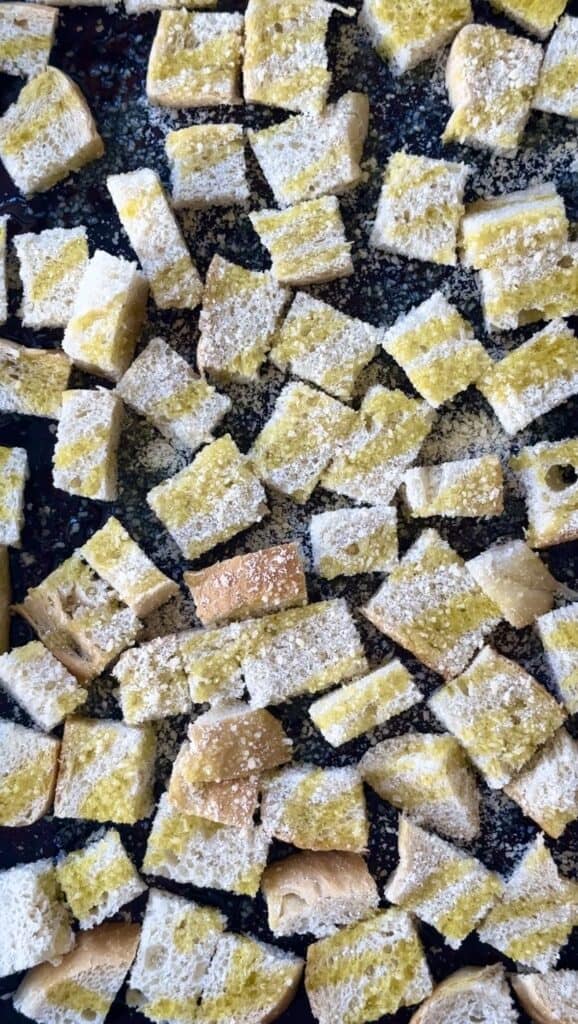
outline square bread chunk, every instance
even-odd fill
[[[499,457],[487,454],[478,458],[442,463],[438,465],[417,467],[407,470],[404,476],[404,490],[406,502],[412,517],[444,516],[449,517],[478,517],[499,516],[504,512],[503,493],[503,474]]]
[[[243,828],[250,828],[259,802],[260,781],[259,776],[254,774],[235,779],[229,779],[217,782],[199,783],[190,781],[191,769],[195,762],[195,755],[189,743],[185,742],[181,747],[174,763],[169,784],[168,793],[170,804],[176,810],[188,815],[207,819],[211,821]]]
[[[19,190],[26,195],[44,191],[104,153],[104,146],[84,97],[74,82],[56,67],[47,67],[25,85],[14,102],[0,119],[0,157],[8,173]]]
[[[310,529],[313,563],[318,575],[330,580],[341,575],[350,576],[362,573],[388,572],[398,563],[397,512],[393,506],[378,506],[371,508],[346,508],[318,514],[311,517]]]
[[[390,62],[393,74],[400,75],[428,59],[449,43],[462,27],[474,19],[470,0],[459,0],[449,5],[443,0],[412,0],[410,7],[406,9],[394,0],[364,0],[360,21],[367,30],[377,51],[382,58]]]
[[[311,1007],[319,1024],[333,1024],[337,1021],[346,1021],[350,1024],[363,1024],[373,1016],[396,1013],[401,1007],[420,1003],[432,990],[432,983],[424,951],[412,917],[395,907],[379,912],[365,921],[345,927],[333,935],[310,944],[307,951],[305,986]]]
[[[70,927],[68,912],[63,902],[52,860],[44,859],[35,862],[22,864],[0,872],[0,977],[4,977],[31,967],[50,959],[56,959],[69,951],[74,945],[75,937]]]
[[[60,742],[57,738],[44,735],[10,721],[0,720],[0,827],[24,827],[37,821],[50,812],[58,768]]]
[[[181,640],[179,636],[168,636],[153,639],[144,645],[123,652],[114,667],[113,675],[119,684],[119,700],[124,720],[129,724],[136,725],[176,715],[191,713],[191,699],[188,682],[180,654]]]
[[[282,211],[272,209],[251,212],[249,217],[264,247],[269,251],[272,263],[272,274],[278,283],[297,287],[326,282],[348,276],[354,272],[350,251],[351,245],[347,240],[338,200],[335,196],[325,196],[321,198],[299,203]]]
[[[457,261],[456,252],[459,225],[464,212],[463,195],[470,168],[464,164],[432,159],[401,152],[392,154],[385,172],[375,220],[369,243],[376,248],[413,259],[454,266]]]
[[[112,392],[99,388],[88,390],[72,390],[63,392],[62,405],[53,457],[53,482],[55,487],[72,494],[101,501],[114,501],[117,497],[117,452],[122,421],[122,402]]]
[[[339,399],[347,401],[353,397],[357,377],[375,355],[381,332],[369,324],[346,314],[304,292],[297,292],[285,319],[276,334],[269,358],[276,366],[318,386]]]
[[[455,142],[479,148],[493,150],[506,156],[515,155],[527,122],[538,81],[543,54],[541,46],[490,25],[476,24],[466,26],[459,32],[452,45],[446,68],[446,82],[451,106],[453,110],[442,137],[444,143]]]
[[[12,546],[20,548],[20,537],[24,524],[24,492],[26,481],[29,475],[27,453],[25,449],[17,447],[10,448],[0,446],[0,545],[4,547]]]
[[[74,363],[87,372],[116,381],[120,379],[132,360],[146,312],[148,286],[135,265],[101,250],[97,250],[86,266],[75,296],[70,319],[67,324],[62,343],[63,348]]]
[[[538,750],[551,738],[564,722],[567,714],[542,685],[519,665],[489,647],[485,647],[465,672],[436,691],[430,699],[430,707],[443,726],[456,736],[491,788],[502,788],[522,769]]]
[[[383,724],[423,700],[423,696],[415,684],[411,675],[396,658],[368,675],[347,684],[313,702],[309,709],[309,715],[327,742],[337,747]]]
[[[173,207],[178,208],[204,209],[213,206],[226,206],[243,203],[249,198],[250,193],[246,173],[243,125],[226,123],[195,125],[169,132],[165,140],[165,150],[171,169]]]
[[[566,8],[566,0],[541,0],[537,3],[530,0],[491,0],[492,7],[497,11],[506,15],[528,33],[532,34],[543,40],[547,38]]]
[[[22,706],[34,723],[44,730],[51,731],[86,701],[86,691],[68,671],[40,641],[32,641],[0,656],[0,683],[9,695]]]
[[[231,408],[231,401],[195,373],[187,361],[161,338],[153,338],[128,369],[116,389],[116,393],[135,411],[146,418],[166,437],[177,446],[194,452],[203,444],[213,440],[213,431]]]
[[[399,826],[398,841],[399,864],[389,879],[384,892],[386,898],[436,928],[452,949],[458,949],[464,940],[486,916],[503,893],[504,885],[499,876],[489,871],[478,859],[467,854],[452,844],[426,831],[406,817],[401,817]]]
[[[147,96],[150,103],[166,107],[185,108],[241,103],[240,88],[243,40],[243,16],[237,13],[195,12],[179,10],[162,10],[149,56],[146,83]]]
[[[482,967],[465,967],[453,973],[435,987],[432,995],[428,997],[412,1017],[410,1024],[457,1024],[468,1019],[479,1024],[518,1024],[519,1018],[513,1002],[504,967],[501,963]]]
[[[279,721],[268,710],[251,708],[241,700],[222,703],[197,717],[188,728],[189,747],[191,755],[185,770],[186,778],[194,783],[220,782],[270,770],[290,760],[292,755],[292,744]]]
[[[525,815],[533,819],[547,834],[556,839],[562,835],[569,824],[578,818],[578,744],[565,729],[561,729],[547,745],[541,749],[505,789],[508,796],[520,806]]]
[[[489,199],[482,199],[467,206],[465,216],[462,221],[460,244],[462,259],[465,265],[480,269],[491,269],[502,263],[533,256],[537,251],[547,248],[557,248],[568,241],[568,221],[563,200],[552,183],[545,183]]]
[[[70,229],[60,228],[48,229],[37,234],[28,233],[15,236],[14,243],[20,265],[20,275],[23,287],[22,325],[34,328],[65,328],[73,312],[75,297],[88,263],[88,248],[85,226]]]
[[[56,419],[60,415],[63,393],[68,386],[71,367],[69,358],[60,350],[30,349],[7,340],[0,339],[0,412],[17,413]]]
[[[463,749],[456,739],[450,735],[407,733],[383,741],[368,749],[359,763],[362,778],[381,798],[400,810],[408,812],[416,823],[435,830],[448,838],[461,842],[469,842],[478,835],[480,828],[479,803],[480,797],[475,778]]]
[[[542,442],[522,449],[519,454],[511,459],[510,466],[521,484],[525,494],[529,526],[525,534],[530,547],[543,548],[578,539],[578,438],[552,442]]]
[[[60,766],[55,796],[54,815],[60,818],[77,818],[131,825],[150,815],[153,806],[152,789],[156,742],[155,734],[149,726],[131,727],[117,721],[75,717],[66,719],[63,735]]]
[[[537,622],[537,628],[553,676],[564,704],[572,715],[578,711],[578,604],[572,604],[541,615]]]
[[[197,364],[202,373],[218,379],[256,379],[268,352],[278,323],[289,296],[288,290],[279,286],[270,272],[253,271],[228,261],[216,253],[208,269],[199,321],[200,336],[197,348]]]
[[[560,590],[560,586],[537,554],[522,540],[513,540],[495,544],[466,563],[467,568],[485,594],[499,609],[504,619],[517,629],[530,625],[539,617],[552,609],[555,594]]]
[[[524,1010],[539,1024],[578,1024],[578,970],[554,970],[549,972],[511,975],[511,982],[517,997]]]
[[[81,929],[89,929],[115,914],[126,904],[133,900],[147,889],[133,865],[122,843],[119,833],[112,828],[107,831],[94,834],[84,848],[69,853],[57,863],[57,877],[67,902]]]
[[[368,822],[362,782],[356,767],[321,768],[311,764],[294,764],[272,773],[263,780],[261,815],[263,827],[270,836],[305,850],[338,850],[361,853],[366,850],[368,842]]]
[[[6,259],[7,257],[7,229],[9,218],[5,215],[0,217],[0,324],[4,323],[8,316],[8,294],[7,271]]]
[[[240,452],[231,436],[227,434],[203,448],[189,466],[151,490],[147,496],[147,502],[171,535],[187,559],[195,559],[218,544],[224,542],[263,518],[268,512],[264,490],[245,457]]]
[[[536,250],[529,258],[515,260],[481,271],[480,280],[485,321],[488,330],[513,330],[520,326],[542,320],[551,320],[574,315],[578,306],[578,243],[572,243],[555,248]]]
[[[192,700],[194,704],[206,703],[214,704],[244,696],[243,661],[251,651],[258,651],[258,642],[263,626],[254,620],[240,623],[234,622],[223,627],[206,630],[192,630],[178,637],[184,676],[188,683]]]
[[[544,841],[543,835],[538,835],[530,845],[508,881],[501,901],[493,909],[478,930],[480,939],[523,966],[541,972],[553,968],[557,963],[561,949],[566,943],[573,929],[578,923],[578,884],[560,875],[556,864]]]
[[[578,118],[578,19],[566,16],[561,19],[547,47],[533,104],[536,109],[573,119]],[[565,6],[564,2],[559,6]]]
[[[0,7],[0,73],[30,78],[44,70],[48,62],[54,39],[58,15],[58,11],[51,7],[34,4],[7,2]]]
[[[464,670],[487,636],[501,620],[499,609],[484,594],[467,571],[464,561],[433,528],[423,531],[388,578],[363,609],[363,613],[378,630],[405,648],[431,669],[447,678],[452,678]]]
[[[150,287],[156,305],[160,308],[194,309],[200,303],[202,292],[202,283],[160,180],[154,170],[144,168],[107,177],[107,186],[122,225],[137,256]]]

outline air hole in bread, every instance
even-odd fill
[[[545,474],[545,481],[548,487],[555,491],[562,491],[569,487],[574,485],[578,480],[578,475],[575,467],[570,464],[561,464],[551,466]]]

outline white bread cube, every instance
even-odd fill
[[[533,104],[536,109],[573,119],[578,118],[578,18],[565,16],[560,21],[547,47]]]
[[[529,526],[526,532],[526,539],[531,547],[544,548],[578,538],[578,439],[572,438],[556,442],[545,441],[522,449],[519,454],[511,459],[510,466],[521,484],[525,495]]]
[[[68,913],[61,896],[53,863],[49,858],[30,863],[25,863],[0,872],[0,978],[37,965],[46,960],[55,960],[70,950],[74,945],[75,937],[70,927]]]
[[[368,822],[362,781],[356,767],[321,768],[311,764],[294,764],[269,774],[263,781],[261,819],[264,830],[271,836],[305,850],[338,850],[363,854],[368,844]]]
[[[537,751],[555,734],[566,718],[566,713],[542,685],[519,665],[489,647],[485,647],[465,672],[436,691],[429,701],[430,707],[443,726],[455,735],[492,789],[504,787],[524,767]]]
[[[454,142],[484,149],[489,149],[506,156],[515,155],[527,122],[538,81],[543,54],[542,47],[521,37],[510,34],[491,25],[476,24],[465,26],[457,35],[452,45],[446,68],[446,82],[451,106],[453,110],[442,137],[444,143]]]
[[[540,616],[537,622],[538,633],[542,642],[550,668],[563,702],[571,714],[578,712],[578,604],[571,604]]]
[[[486,916],[503,893],[504,885],[499,876],[491,872],[476,858],[467,854],[456,846],[423,829],[404,815],[400,820],[398,836],[399,863],[384,889],[384,897],[437,929],[451,949],[458,949],[464,940]]]
[[[491,0],[492,7],[497,11],[506,15],[528,33],[532,34],[543,40],[547,38],[566,7],[567,0],[542,0],[538,3],[534,3],[528,0]]]
[[[131,408],[148,419],[162,434],[179,447],[195,451],[203,444],[213,440],[212,432],[231,408],[230,398],[219,393],[196,374],[186,360],[161,338],[153,338],[130,366],[117,386],[116,392]]]
[[[8,316],[8,289],[6,259],[7,255],[7,227],[9,219],[6,215],[0,217],[0,324],[4,323]]]
[[[38,4],[17,3],[7,2],[0,7],[0,73],[29,78],[44,70],[48,62],[54,39],[58,15],[58,11],[51,7]]]
[[[445,265],[455,265],[457,261],[456,252],[459,225],[464,212],[463,197],[466,181],[471,169],[467,165],[399,152],[392,154],[385,171],[375,221],[369,243],[376,248],[410,258]]]
[[[370,674],[347,684],[316,700],[309,708],[309,715],[327,742],[337,747],[383,724],[423,700],[423,696],[415,684],[411,675],[396,658]]]
[[[11,603],[11,588],[9,558],[7,548],[0,547],[0,655],[7,651],[9,646]]]
[[[169,132],[165,140],[165,151],[171,167],[172,194],[173,206],[178,209],[182,208],[203,209],[213,206],[227,206],[245,203],[250,194],[246,173],[243,125],[226,123],[195,125]]]
[[[60,414],[63,393],[68,386],[71,367],[69,358],[61,350],[31,349],[0,338],[0,412],[16,413],[57,419]]]
[[[556,970],[537,974],[515,974],[511,976],[512,985],[522,1007],[536,1024],[578,1024],[578,971],[568,970]]]
[[[452,678],[464,670],[487,636],[501,620],[499,610],[482,592],[466,569],[464,561],[436,530],[429,529],[423,531],[387,579],[361,611],[377,629],[406,649],[431,669],[447,678]]]
[[[147,167],[134,171],[107,177],[107,186],[123,227],[138,258],[156,304],[161,309],[193,309],[199,304],[202,293],[202,283],[157,173]]]
[[[292,744],[279,721],[266,709],[254,709],[240,701],[222,703],[197,717],[188,728],[190,758],[185,769],[185,776],[192,783],[220,782],[267,771],[291,760]]]
[[[101,501],[116,501],[118,491],[117,472],[117,452],[122,421],[122,402],[111,392],[99,388],[88,390],[72,390],[63,392],[62,405],[53,457],[53,482],[55,487],[72,494]]]
[[[487,455],[478,458],[442,463],[438,465],[417,467],[407,470],[404,476],[404,493],[406,502],[412,517],[444,516],[449,517],[478,517],[499,516],[504,512],[503,491],[503,474],[500,461],[497,456]]]
[[[73,172],[103,155],[104,146],[84,97],[74,82],[59,69],[49,66],[29,81],[22,89],[17,98],[0,119],[0,157],[8,173],[19,190],[25,195],[46,191]]]
[[[384,4],[381,0],[364,0],[361,13],[360,22],[367,30],[377,51],[383,59],[390,62],[393,74],[400,75],[427,60],[448,44],[462,27],[474,19],[470,0],[458,0],[450,5],[444,0],[428,0],[403,6],[390,0]]]
[[[147,887],[141,880],[128,855],[116,830],[110,829],[105,832],[95,833],[83,848],[67,854],[57,863],[57,877],[68,905],[81,929],[89,929],[115,914],[125,905],[146,891]]]
[[[138,15],[150,11],[179,7],[180,8],[194,9],[199,8],[205,9],[217,7],[218,0],[125,0],[125,10],[128,15]]]
[[[465,1024],[468,1020],[479,1024],[518,1024],[518,1015],[514,1007],[503,964],[495,964],[483,967],[465,967],[453,973],[435,987],[433,992],[411,1018],[410,1024]]]
[[[578,818],[578,744],[565,729],[561,729],[547,745],[543,747],[505,789],[506,794],[520,806],[524,814],[533,819],[547,834],[556,839],[562,835],[569,824]]]
[[[259,637],[261,624],[252,620],[242,623],[233,623],[220,628],[205,630],[192,630],[177,637],[182,669],[190,691],[190,697],[195,704],[206,703],[215,704],[243,696],[244,684],[242,669],[243,661],[251,647]]]
[[[18,235],[13,239],[20,266],[20,275],[23,287],[22,321],[24,326],[38,328],[66,326],[73,312],[74,300],[88,262],[88,248],[85,226],[70,229],[58,228],[45,230],[37,234],[29,233]]]
[[[168,791],[169,800],[173,808],[185,814],[203,818],[226,825],[233,825],[239,828],[247,828],[252,825],[255,812],[258,806],[260,785],[259,776],[254,774],[235,779],[229,779],[218,782],[198,783],[190,781],[190,767],[194,764],[195,756],[189,743],[184,742],[173,765]]]
[[[31,719],[43,730],[50,731],[60,724],[67,716],[77,710],[86,700],[86,691],[76,680],[59,660],[39,641],[32,641],[0,656],[0,683],[9,695],[22,706]]]
[[[578,243],[570,243],[554,248],[536,250],[527,258],[514,260],[481,271],[480,280],[485,321],[488,330],[513,330],[520,326],[542,320],[550,320],[574,315],[578,307]]]
[[[0,720],[0,825],[4,827],[24,827],[37,821],[50,811],[58,769],[60,741],[9,721]]]
[[[180,714],[191,713],[191,700],[188,681],[181,658],[182,635],[156,638],[143,645],[123,652],[114,667],[112,674],[119,684],[119,699],[124,720],[129,724],[136,725]]]
[[[241,103],[239,84],[241,75],[243,18],[239,13],[193,12],[182,9],[165,9],[161,13],[149,57],[146,81],[146,92],[150,103],[166,107],[185,108]]]
[[[563,200],[552,183],[544,183],[519,191],[504,194],[493,198],[479,200],[467,206],[461,226],[460,247],[463,261],[466,265],[479,269],[491,269],[500,263],[530,256],[537,250],[545,248],[555,248],[568,241],[568,221]]]
[[[354,269],[350,253],[351,244],[347,240],[338,200],[335,196],[325,196],[318,199],[302,202],[282,211],[272,209],[255,211],[248,216],[263,245],[269,252],[272,263],[272,273],[279,284],[305,286],[317,283],[322,283],[352,275]]]
[[[504,619],[517,629],[530,625],[539,617],[552,609],[555,594],[559,591],[560,586],[537,554],[522,540],[513,540],[495,544],[466,563],[467,568],[485,594],[499,609]]]
[[[29,475],[27,453],[25,449],[16,447],[12,448],[0,446],[0,545],[4,547],[20,547],[20,537],[24,524],[24,488]]]
[[[390,506],[377,506],[370,508],[346,508],[313,515],[310,522],[310,530],[313,564],[319,575],[330,580],[341,575],[350,576],[362,573],[389,572],[398,562],[397,525],[397,510]]]

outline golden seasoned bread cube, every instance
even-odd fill
[[[240,701],[222,703],[197,717],[188,728],[189,747],[191,756],[186,769],[186,777],[194,783],[218,782],[264,772],[290,760],[292,753],[292,743],[285,733],[280,722],[266,709],[252,708]]]
[[[263,210],[250,213],[250,219],[264,246],[270,252],[273,275],[279,284],[302,286],[326,282],[352,275],[353,267],[350,252],[351,245],[347,240],[338,200],[335,196],[326,196],[318,199],[302,202],[284,210]]]
[[[541,0],[537,3],[532,0],[490,0],[492,7],[497,11],[506,15],[528,33],[532,34],[541,39],[546,39],[565,10],[567,0]]]
[[[105,832],[94,833],[85,847],[67,854],[57,863],[57,877],[68,905],[82,929],[89,929],[115,914],[125,905],[146,891],[147,887],[141,880],[128,855],[116,830],[110,829]]]
[[[442,463],[438,465],[417,467],[407,470],[404,476],[404,492],[406,502],[412,517],[446,516],[451,517],[478,517],[497,516],[503,514],[503,472],[498,456],[486,455],[478,458]]]
[[[458,0],[450,5],[444,0],[411,0],[409,6],[400,5],[396,0],[363,0],[360,22],[367,30],[377,51],[383,59],[389,61],[394,75],[400,75],[428,59],[448,44],[462,27],[474,19],[470,0]]]
[[[522,1007],[536,1024],[578,1024],[578,970],[554,970],[542,973],[522,974],[511,975],[512,986]]]
[[[0,946],[0,978],[29,968],[48,960],[56,960],[71,949],[75,942],[75,936],[70,926],[69,915],[62,898],[52,860],[44,859],[29,863],[24,863],[0,872],[0,932],[2,939]]]
[[[58,768],[60,740],[37,732],[10,721],[0,720],[0,827],[22,827],[32,824],[50,812]]]
[[[398,563],[397,514],[395,507],[377,506],[370,508],[348,508],[325,512],[311,517],[310,530],[313,564],[319,575],[328,580],[341,575],[350,576],[362,573],[379,572],[388,572]]]
[[[322,768],[309,764],[294,764],[272,773],[264,779],[261,809],[261,818],[265,831],[271,836],[302,849],[311,850],[338,850],[361,853],[366,849],[368,841],[368,823],[362,782],[356,767]]]
[[[0,412],[17,413],[56,419],[60,415],[63,393],[68,387],[71,366],[69,358],[60,350],[30,349],[7,340],[0,339]]]
[[[43,730],[50,731],[60,724],[67,716],[75,711],[86,701],[87,691],[40,641],[32,641],[0,655],[0,683],[9,695],[22,706],[31,719]]]
[[[58,11],[52,7],[36,4],[6,2],[0,8],[0,73],[30,78],[40,72],[47,66],[53,44],[58,16]]]
[[[71,494],[102,501],[115,501],[117,496],[117,455],[122,419],[122,402],[111,392],[100,388],[92,390],[74,390],[62,392],[62,406],[53,458],[53,485]]]
[[[522,540],[513,540],[495,544],[466,563],[467,568],[485,594],[499,609],[504,619],[518,629],[531,625],[539,617],[552,609],[555,594],[560,590],[560,585],[537,554]]]
[[[244,150],[244,133],[242,124],[197,124],[169,132],[165,140],[165,151],[171,167],[172,192],[173,206],[178,209],[183,208],[202,209],[214,206],[226,206],[243,203],[250,195],[246,174]]]
[[[466,967],[456,971],[435,987],[433,992],[411,1018],[410,1024],[461,1024],[469,1019],[480,1024],[518,1024],[519,1019],[513,1003],[503,964],[495,964],[483,967]]]
[[[568,241],[568,221],[563,200],[552,183],[545,183],[492,198],[479,200],[467,206],[461,226],[460,247],[463,261],[466,265],[479,269],[490,269],[504,262],[531,257],[538,251],[545,248],[557,248]]]
[[[260,785],[259,776],[255,774],[217,782],[198,783],[191,781],[189,767],[194,764],[195,755],[187,741],[181,747],[173,766],[168,791],[169,800],[173,808],[187,815],[205,818],[211,821],[246,829],[252,825],[255,812],[258,806]]]
[[[578,19],[566,16],[561,19],[547,47],[533,104],[536,109],[573,119],[578,118]]]
[[[70,229],[56,228],[37,233],[20,234],[13,239],[20,266],[20,275],[23,285],[22,324],[34,328],[55,327],[65,327],[73,313],[74,301],[88,262],[88,248],[85,226]]]
[[[480,278],[485,321],[488,330],[513,330],[520,326],[542,320],[551,320],[574,315],[578,307],[578,243],[561,244],[558,248],[544,248],[533,253],[531,258],[514,260],[481,271]]]
[[[522,449],[519,454],[511,459],[510,465],[515,475],[520,481],[525,494],[529,526],[526,532],[527,541],[532,548],[543,548],[573,540],[578,537],[578,439],[571,439],[554,442],[542,442]]]
[[[183,9],[171,10],[162,10],[150,53],[146,81],[147,98],[155,105],[183,108],[241,103],[239,87],[241,73],[243,17],[237,13],[196,12]]]
[[[11,448],[0,446],[0,546],[5,547],[11,546],[20,548],[20,537],[24,522],[24,489],[29,474],[27,453],[25,449],[16,447]]]
[[[544,648],[549,665],[563,702],[571,714],[578,712],[578,604],[571,604],[540,616],[537,622],[537,630]]]
[[[556,839],[562,835],[569,824],[578,818],[578,744],[565,729],[560,729],[549,743],[541,749],[503,791],[521,807],[524,814],[533,819],[547,834]]]

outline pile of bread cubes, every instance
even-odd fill
[[[469,0],[365,0],[353,9],[322,0],[248,0],[244,14],[219,12],[217,0],[125,0],[129,15],[162,7],[149,57],[146,90],[149,104],[178,109],[254,103],[292,112],[273,127],[245,131],[241,124],[196,124],[166,134],[172,196],[151,166],[109,177],[106,185],[139,264],[89,247],[84,226],[13,235],[23,292],[22,326],[63,330],[62,348],[40,349],[0,339],[0,412],[57,420],[53,487],[101,503],[118,498],[117,450],[124,403],[190,456],[186,467],[148,492],[147,503],[188,562],[198,559],[267,516],[269,490],[304,505],[317,487],[350,500],[350,507],[311,515],[313,570],[325,580],[376,572],[384,578],[360,613],[401,651],[382,666],[370,666],[351,610],[343,597],[309,603],[303,555],[296,541],[249,552],[183,574],[202,626],[142,641],[144,620],[180,592],[114,515],[11,610],[8,547],[20,545],[28,462],[24,448],[0,448],[0,684],[36,727],[0,720],[0,821],[3,839],[49,814],[99,825],[82,849],[0,871],[0,977],[27,971],[12,995],[17,1011],[40,1024],[102,1024],[128,975],[126,1002],[158,1024],[265,1024],[285,1012],[304,977],[311,1013],[320,1024],[363,1024],[414,1006],[412,1024],[516,1024],[518,1002],[538,1024],[578,1023],[578,971],[555,970],[561,950],[578,924],[578,882],[560,870],[547,845],[578,818],[578,745],[564,725],[578,709],[578,607],[536,551],[578,538],[578,437],[526,446],[510,461],[528,508],[526,537],[495,544],[466,561],[431,527],[399,558],[396,494],[412,518],[501,516],[504,512],[503,466],[497,453],[433,465],[414,465],[445,403],[475,385],[510,436],[578,393],[578,342],[566,320],[578,312],[578,254],[562,198],[550,181],[463,206],[469,165],[399,150],[387,161],[370,243],[384,253],[449,266],[461,263],[477,274],[488,332],[546,322],[501,360],[492,359],[461,312],[439,291],[386,328],[362,322],[301,289],[355,273],[337,196],[358,186],[370,108],[365,94],[349,91],[331,105],[326,36],[330,17],[358,18],[394,75],[404,74],[451,43],[445,75],[452,111],[442,140],[514,157],[532,108],[565,118],[578,118],[578,19],[564,15],[565,0],[490,0],[512,23],[508,30],[474,22]],[[8,2],[0,6],[0,71],[28,79],[0,120],[0,159],[25,197],[44,191],[103,154],[104,146],[84,95],[64,71],[49,64],[59,13],[56,6]],[[174,211],[246,203],[250,196],[245,157],[247,140],[278,205],[248,214],[272,264],[257,272],[215,253],[203,284]],[[427,703],[440,731],[404,733],[372,744],[358,764],[326,768],[293,760],[292,741],[269,708],[309,694],[311,726],[336,750],[425,700],[402,654],[408,652],[443,680]],[[464,849],[480,834],[480,777],[491,790],[502,790],[539,829],[509,878],[501,877]],[[219,387],[257,380],[267,360],[291,376],[248,454],[218,428],[232,404]],[[222,911],[178,895],[179,883],[252,897],[262,892],[273,937],[310,936],[305,961],[282,948],[230,930]],[[369,827],[364,784],[399,811],[398,867],[380,888],[365,863]],[[135,357],[150,294],[158,309],[200,310],[197,372],[163,338],[153,338]],[[466,967],[434,985],[420,933],[423,921],[454,951],[472,933],[503,957],[487,967]],[[559,698],[488,641],[502,622],[538,630]],[[153,804],[157,722],[175,715],[192,716],[165,793]],[[356,382],[381,347],[404,370],[414,394],[373,384],[354,406]],[[117,680],[121,720],[82,715],[90,685],[106,670]],[[133,864],[116,827],[153,818],[141,870]],[[7,318],[6,256],[8,217],[0,219],[0,323]],[[39,639],[9,649],[9,612],[26,619]],[[68,389],[73,365],[113,385]],[[149,889],[141,925],[119,911]],[[268,863],[273,839],[298,851]]]

